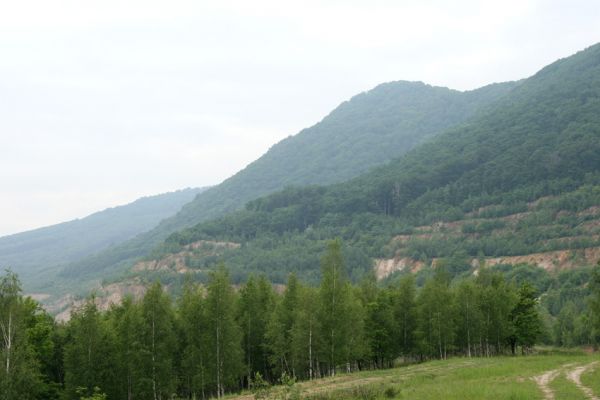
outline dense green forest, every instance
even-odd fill
[[[463,259],[463,269],[469,269],[469,259],[524,254],[565,249],[577,250],[600,245],[598,225],[600,194],[600,45],[596,45],[571,57],[557,61],[524,81],[478,116],[416,148],[400,158],[361,176],[339,184],[288,189],[247,203],[245,209],[173,234],[153,254],[152,259],[178,252],[193,242],[214,240],[240,243],[240,247],[217,256],[191,255],[187,265],[201,274],[218,259],[224,259],[232,269],[233,277],[243,281],[249,272],[266,273],[272,279],[283,282],[288,272],[296,272],[308,281],[316,281],[318,258],[328,240],[340,236],[347,245],[345,252],[353,280],[372,268],[374,258],[393,257],[398,254],[427,262],[438,257]],[[408,243],[391,240],[398,235],[409,235]],[[434,232],[436,224],[444,228]]]
[[[37,285],[50,279],[66,264],[100,251],[110,246],[124,241],[153,228],[163,219],[172,216],[204,189],[195,188],[141,198],[129,204],[107,209],[90,215],[84,218],[0,238],[0,265],[10,265],[21,277],[28,287]]]
[[[517,83],[512,82],[490,85],[476,90],[464,92],[431,86],[418,82],[397,81],[380,85],[343,103],[317,124],[276,144],[263,156],[227,180],[201,194],[174,216],[163,221],[158,227],[123,244],[114,246],[99,254],[72,263],[61,275],[61,279],[81,282],[116,272],[121,272],[131,266],[133,260],[148,253],[171,233],[209,219],[219,217],[228,212],[242,208],[246,202],[291,185],[326,184],[343,181],[403,154],[428,139],[464,122],[508,93]]]
[[[332,241],[321,260],[322,279],[318,287],[304,284],[291,274],[284,292],[278,293],[264,276],[251,278],[236,291],[223,264],[212,273],[206,285],[197,286],[190,279],[177,299],[172,299],[158,282],[151,286],[140,301],[128,299],[104,312],[99,311],[92,295],[65,325],[57,323],[33,300],[22,296],[17,276],[9,271],[0,278],[0,327],[3,339],[0,346],[0,399],[93,399],[173,398],[208,398],[249,387],[261,387],[269,382],[310,379],[350,371],[390,367],[398,360],[415,362],[452,356],[485,357],[502,354],[528,354],[536,343],[544,342],[567,346],[598,343],[600,328],[600,265],[593,271],[570,271],[552,279],[536,268],[508,269],[482,269],[478,275],[465,278],[453,277],[447,268],[441,267],[421,282],[410,274],[382,287],[376,284],[374,277],[366,277],[357,285],[350,284],[339,241]],[[558,317],[549,317],[547,309],[559,307]],[[540,305],[539,296],[542,289],[547,293]],[[591,283],[583,288],[582,281]]]

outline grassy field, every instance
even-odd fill
[[[567,352],[548,352],[528,356],[473,359],[458,358],[442,361],[432,361],[420,364],[386,370],[361,372],[295,384],[295,388],[299,393],[295,398],[318,400],[341,399],[373,400],[380,399],[445,399],[449,400],[494,399],[554,399],[559,400],[600,399],[600,355],[577,351]],[[286,399],[280,388],[274,388],[269,398],[276,399]],[[247,400],[255,398],[252,394],[230,396],[230,399]]]

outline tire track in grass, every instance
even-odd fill
[[[533,377],[533,379],[536,383],[540,390],[543,392],[545,400],[555,400],[554,391],[550,388],[550,384],[560,373],[562,369],[556,369],[545,372],[541,375]]]
[[[597,361],[583,366],[580,366],[574,369],[567,372],[567,378],[575,384],[580,390],[584,392],[588,399],[593,400],[600,400],[600,398],[593,393],[592,389],[588,387],[583,385],[581,381],[581,375],[585,372],[596,367],[598,363]]]

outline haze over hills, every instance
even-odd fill
[[[459,125],[509,92],[517,84],[512,82],[490,85],[476,90],[463,92],[428,85],[418,82],[399,81],[380,85],[370,91],[362,93],[343,103],[317,124],[276,144],[263,156],[224,182],[202,193],[175,215],[163,221],[154,229],[120,245],[114,246],[100,253],[69,265],[62,274],[63,278],[81,280],[104,277],[108,274],[119,272],[131,266],[133,260],[148,253],[171,233],[209,219],[218,217],[242,207],[248,201],[290,185],[327,184],[343,181],[405,153],[417,145],[452,127]]]
[[[319,259],[327,240],[340,236],[346,244],[346,259],[354,278],[359,278],[373,266],[374,260],[389,261],[393,269],[422,269],[441,257],[457,273],[470,273],[474,267],[473,260],[495,258],[494,263],[519,263],[519,258],[501,258],[543,253],[550,257],[544,261],[549,269],[594,264],[600,257],[600,112],[600,43],[572,56],[553,63],[521,83],[482,113],[423,144],[396,160],[347,182],[328,186],[288,189],[248,203],[245,209],[171,235],[155,255],[156,260],[137,264],[138,276],[160,273],[163,280],[168,270],[188,271],[203,276],[218,259],[224,260],[233,271],[234,278],[243,282],[249,273],[264,273],[276,281],[283,281],[292,270],[312,282],[318,279]],[[520,261],[535,264],[535,258]],[[547,254],[566,250],[563,254]]]
[[[183,190],[152,196],[144,197],[125,205],[106,209],[83,218],[16,234],[0,237],[0,266],[9,267],[20,275],[27,287],[40,281],[40,271],[49,274],[58,270],[59,266],[79,259],[131,238],[154,227],[163,219],[173,215],[185,204],[191,200],[205,188],[188,188]]]

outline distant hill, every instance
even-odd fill
[[[41,271],[57,270],[57,266],[66,264],[90,255],[131,238],[154,227],[163,219],[171,216],[203,190],[198,188],[189,189],[141,198],[129,204],[100,211],[83,218],[0,238],[0,268],[9,267],[19,274],[27,285],[37,280]]]
[[[202,193],[175,215],[165,220],[154,229],[118,246],[114,246],[99,254],[71,264],[62,274],[62,278],[79,280],[102,277],[129,267],[133,260],[148,253],[171,233],[209,219],[216,218],[241,208],[249,201],[291,185],[326,184],[344,181],[401,155],[427,140],[453,127],[458,126],[509,92],[517,83],[494,84],[476,90],[464,92],[431,86],[418,82],[399,81],[380,85],[343,103],[317,124],[276,144],[263,156],[224,182]]]
[[[549,268],[594,264],[599,256],[600,236],[600,48],[599,44],[552,64],[520,83],[482,113],[423,144],[394,161],[341,184],[287,189],[248,203],[245,209],[213,221],[208,221],[172,235],[154,254],[155,258],[177,260],[176,254],[183,255],[176,267],[203,275],[219,259],[225,260],[239,281],[251,273],[264,273],[277,281],[283,281],[287,273],[293,270],[308,279],[317,280],[319,262],[326,240],[339,236],[346,244],[346,257],[353,277],[358,278],[373,266],[416,269],[442,261],[457,273],[467,273],[486,260],[495,264],[539,261]],[[169,265],[147,261],[136,268],[148,276],[158,269],[164,277]],[[544,253],[538,257],[520,258],[515,256]]]

